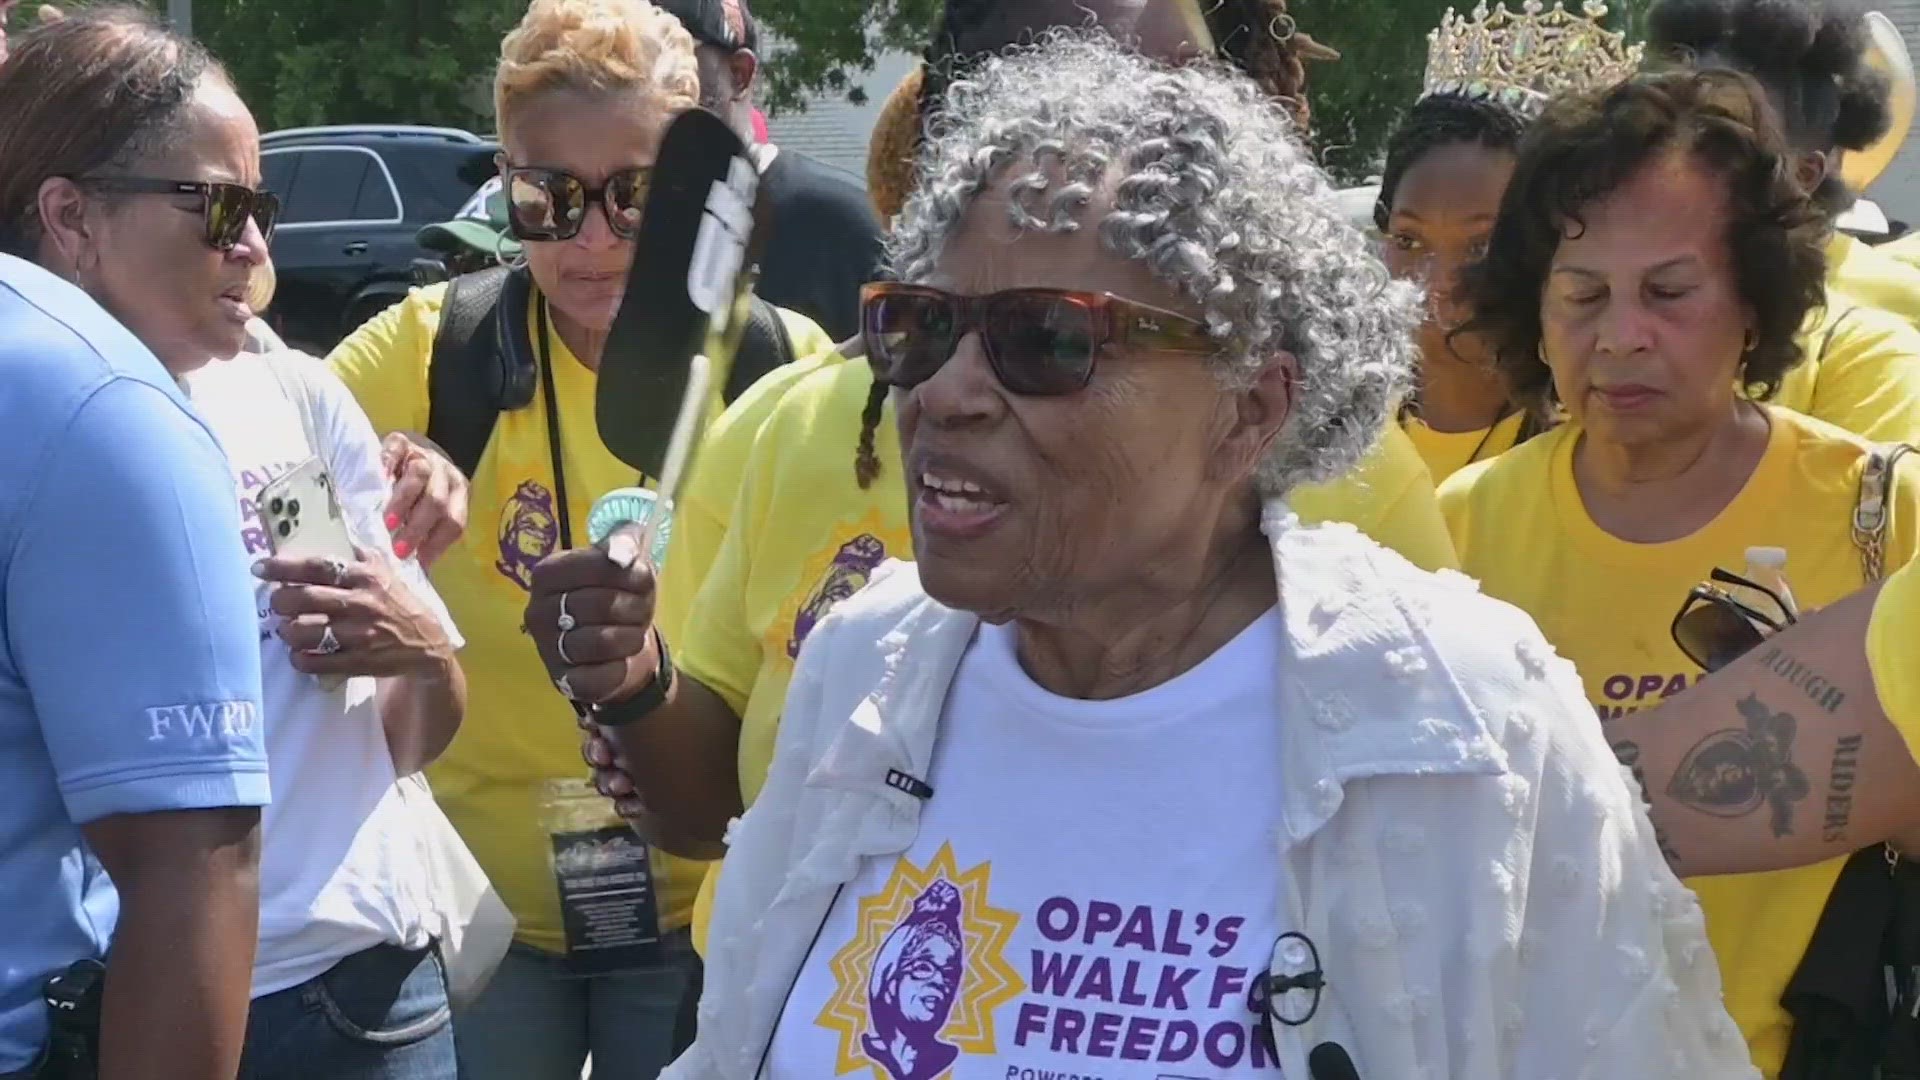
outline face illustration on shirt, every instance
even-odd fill
[[[958,1048],[938,1039],[951,1013],[964,973],[964,937],[960,925],[962,902],[958,889],[949,881],[939,880],[928,886],[914,902],[911,914],[891,931],[870,971],[868,1004],[872,1030],[862,1041],[869,1057],[895,1080],[928,1080],[943,1073],[958,1055]]]

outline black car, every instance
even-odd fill
[[[289,129],[264,135],[261,150],[264,187],[281,195],[283,210],[271,248],[279,283],[269,320],[293,346],[322,353],[366,320],[404,296],[412,280],[414,261],[425,254],[415,236],[424,225],[448,220],[495,170],[496,143],[457,129],[393,125],[368,125]]]

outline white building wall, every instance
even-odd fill
[[[1920,130],[1909,136],[1900,153],[1882,176],[1868,191],[1868,196],[1878,203],[1890,218],[1920,227]],[[1920,59],[1920,0],[1877,0],[1876,7],[1887,15],[1901,30],[1913,55]]]

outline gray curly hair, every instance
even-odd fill
[[[1411,384],[1420,307],[1416,288],[1393,281],[1339,206],[1328,180],[1303,149],[1285,112],[1244,76],[1221,63],[1203,62],[1171,68],[1130,53],[1100,31],[1062,30],[988,61],[953,86],[925,147],[920,180],[888,242],[889,261],[898,280],[915,283],[929,277],[972,203],[1010,167],[1024,170],[1010,180],[1011,217],[1020,229],[1068,233],[1081,227],[1077,215],[1110,185],[1113,207],[1097,227],[1107,250],[1146,263],[1157,277],[1202,306],[1210,330],[1223,347],[1218,367],[1228,386],[1242,389],[1278,350],[1294,354],[1302,375],[1293,410],[1255,480],[1266,498],[1348,473],[1372,447]]]

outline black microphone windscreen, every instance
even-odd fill
[[[1348,1053],[1339,1044],[1328,1042],[1317,1046],[1310,1052],[1308,1061],[1311,1080],[1359,1080],[1359,1074]]]

